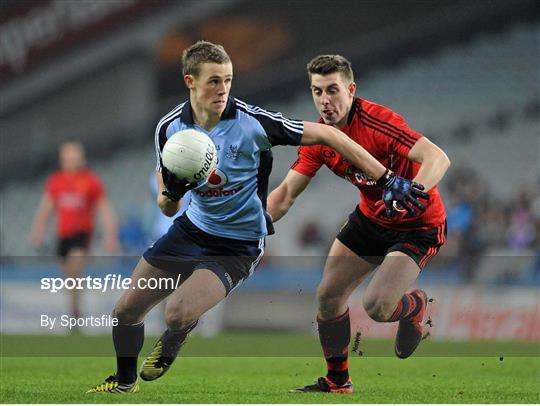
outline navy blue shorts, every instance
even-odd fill
[[[151,265],[159,269],[176,274],[181,274],[183,280],[187,279],[196,269],[208,269],[215,273],[223,283],[228,293],[253,273],[264,252],[264,238],[259,241],[239,240],[215,236],[207,233],[196,227],[184,213],[176,219],[166,234],[159,239],[148,249],[143,254],[144,259]]]

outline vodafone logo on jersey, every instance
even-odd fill
[[[226,174],[218,168],[215,168],[212,172],[207,181],[205,185],[205,186],[209,188],[214,189],[224,186],[227,183],[228,179]]]
[[[193,190],[192,192],[196,193],[199,197],[211,198],[229,196],[233,195],[242,190],[243,186],[231,189],[224,189],[223,186],[227,183],[228,179],[227,174],[218,168],[215,168],[214,170],[208,178],[204,186],[211,190]]]

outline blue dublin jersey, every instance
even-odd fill
[[[177,132],[186,129],[194,129],[208,135],[215,144],[218,157],[217,166],[207,180],[192,190],[190,204],[186,212],[187,218],[200,229],[212,235],[241,240],[259,240],[268,234],[272,226],[266,211],[266,199],[268,192],[268,181],[272,165],[271,147],[277,145],[299,145],[303,132],[303,121],[284,118],[281,113],[270,112],[230,97],[220,121],[211,131],[207,131],[194,122],[190,102],[182,103],[162,118],[157,125],[155,136],[157,163],[156,170],[161,171],[162,165],[162,150],[168,138]]]

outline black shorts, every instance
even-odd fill
[[[81,232],[71,236],[59,239],[58,241],[57,252],[58,256],[65,258],[72,249],[76,248],[88,249],[91,237],[91,232]]]
[[[357,206],[354,212],[350,214],[348,221],[341,229],[336,238],[360,257],[373,264],[380,265],[388,253],[398,251],[405,253],[415,261],[422,270],[429,261],[439,250],[446,240],[446,222],[434,228],[427,230],[402,231],[390,229],[379,225],[366,217]]]
[[[176,219],[166,234],[159,239],[148,249],[143,254],[144,259],[151,265],[159,269],[176,274],[181,274],[184,281],[197,269],[209,269],[219,277],[226,289],[227,294],[239,284],[253,273],[264,252],[264,239],[257,241],[249,241],[226,238],[209,234],[196,227],[185,214]]]

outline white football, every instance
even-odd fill
[[[217,153],[215,145],[207,135],[199,131],[191,129],[187,129],[175,133],[167,140],[162,151],[162,163],[169,171],[173,173],[180,179],[187,179],[190,183],[195,182],[199,182],[208,178],[214,169],[217,163]]]

